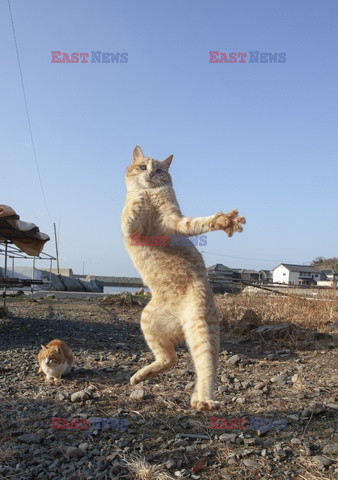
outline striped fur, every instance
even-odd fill
[[[124,244],[143,280],[152,292],[152,299],[142,312],[141,327],[146,340],[155,357],[155,361],[139,370],[130,380],[133,385],[173,367],[178,360],[174,349],[176,343],[185,339],[193,360],[197,376],[195,388],[190,405],[198,410],[212,410],[218,406],[213,397],[219,350],[219,320],[202,256],[191,242],[187,245],[172,245],[146,246],[132,246],[130,236],[135,233],[149,237],[153,235],[170,237],[171,233],[192,236],[215,230],[224,230],[230,237],[235,231],[240,232],[245,219],[234,210],[226,214],[221,212],[207,217],[189,218],[182,215],[175,196],[170,175],[168,171],[173,156],[161,162],[144,156],[140,147],[135,147],[133,155],[133,160],[126,170],[127,195],[121,219]]]

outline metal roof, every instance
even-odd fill
[[[318,269],[312,266],[297,265],[293,264],[281,263],[276,267],[272,270],[276,270],[278,267],[283,266],[292,272],[300,272],[317,273],[321,273],[321,270]]]
[[[43,249],[45,243],[50,240],[49,236],[43,233],[41,233],[38,227],[32,223],[20,221],[20,218],[12,208],[6,205],[0,204],[0,242],[9,242],[13,243],[22,250],[22,251],[31,256],[39,256],[39,255]]]

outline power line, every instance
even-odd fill
[[[53,221],[49,211],[43,186],[37,157],[34,139],[33,136],[30,118],[24,83],[21,65],[16,36],[13,17],[11,7],[10,0],[8,0],[8,3],[10,15],[13,34],[18,64],[23,94],[26,112],[28,123],[30,136],[33,149],[34,158],[39,180],[41,190],[45,206],[49,217],[53,224]]]

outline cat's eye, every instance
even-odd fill
[[[138,167],[142,170],[146,170],[147,166],[146,168],[146,165],[141,165]]]
[[[162,171],[159,167],[157,170],[156,168],[156,173],[158,173],[158,174],[162,172]]]

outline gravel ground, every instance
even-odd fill
[[[139,368],[153,359],[143,339],[139,325],[142,305],[92,298],[86,299],[43,299],[36,301],[24,299],[12,299],[8,301],[9,316],[0,320],[0,479],[111,479],[142,480],[180,478],[207,479],[332,479],[338,476],[338,460],[337,409],[338,405],[337,378],[337,334],[333,328],[326,333],[294,329],[285,336],[231,335],[224,326],[216,391],[216,399],[222,403],[221,410],[211,415],[190,410],[189,404],[194,382],[194,373],[189,354],[183,344],[177,347],[179,363],[173,370],[135,387],[129,385],[129,377]],[[63,339],[75,353],[75,368],[59,385],[48,385],[38,371],[37,355],[41,345],[55,338]],[[117,419],[118,425],[128,424],[128,429],[53,429],[51,417],[67,419],[96,417]],[[246,429],[210,429],[210,417],[248,419]],[[251,429],[250,417],[268,420],[284,419],[286,427],[278,430],[268,421]],[[147,461],[142,469],[137,458]],[[215,420],[215,424],[229,425]]]

